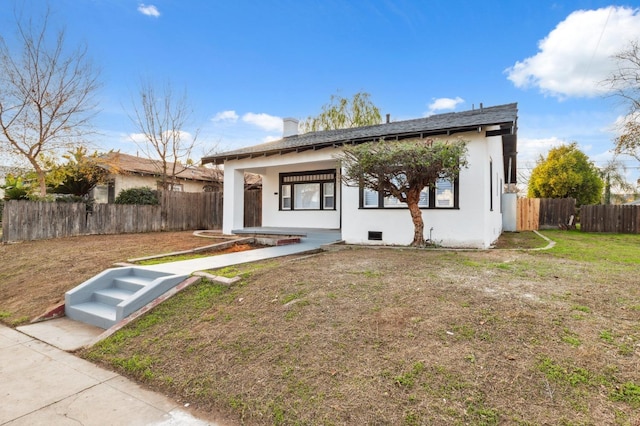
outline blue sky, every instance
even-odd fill
[[[533,166],[536,158],[554,146],[574,141],[599,166],[611,157],[615,124],[627,111],[615,98],[607,97],[600,83],[613,68],[612,55],[628,46],[629,40],[640,40],[640,0],[619,3],[591,0],[558,1],[482,0],[355,0],[351,1],[263,0],[150,0],[144,3],[127,0],[21,0],[26,12],[40,14],[50,3],[54,28],[66,27],[68,46],[85,43],[95,64],[101,69],[102,88],[98,96],[100,110],[94,122],[100,134],[93,139],[99,149],[136,153],[135,128],[128,116],[141,78],[186,89],[194,111],[191,125],[181,130],[193,134],[200,128],[196,158],[209,149],[229,150],[278,138],[282,131],[281,117],[303,118],[317,114],[333,93],[349,96],[365,90],[377,106],[394,120],[417,118],[434,113],[458,111],[513,102],[519,105],[519,159],[522,170]],[[13,17],[12,6],[0,8],[0,33],[11,45]],[[640,174],[638,162],[627,159],[630,179]],[[12,0],[2,0],[3,5],[15,4]]]

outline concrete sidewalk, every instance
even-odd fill
[[[217,425],[213,422],[199,419],[184,410],[182,405],[164,396],[144,389],[135,383],[113,372],[104,369],[8,327],[0,325],[0,425],[109,425]]]

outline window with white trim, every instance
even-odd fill
[[[280,210],[335,210],[336,171],[332,169],[324,170],[306,172],[284,173],[280,173]]]

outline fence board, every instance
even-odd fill
[[[581,214],[580,227],[581,231],[588,232],[623,233],[640,233],[640,206],[634,205],[587,205],[581,207]]]
[[[516,227],[517,231],[539,230],[540,199],[526,198],[521,198],[517,200],[517,219]]]
[[[2,242],[47,239],[78,235],[132,233],[205,229],[220,229],[222,225],[223,201],[222,193],[185,193],[165,191],[159,194],[161,204],[156,206],[136,205],[95,204],[92,211],[88,213],[84,203],[41,202],[25,201],[6,201],[3,213]]]

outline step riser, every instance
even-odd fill
[[[112,285],[118,288],[130,291],[134,293],[141,289],[142,289],[146,286],[139,282],[135,282],[127,279],[127,277],[119,277],[114,279]],[[152,281],[148,281],[149,284]]]
[[[93,299],[97,302],[102,303],[108,305],[115,306],[117,305],[125,299],[123,299],[118,297],[105,294],[95,293],[93,295]]]
[[[71,307],[66,307],[65,312],[66,316],[74,320],[95,326],[100,328],[107,329],[114,325],[116,321],[98,315],[93,313]]]

